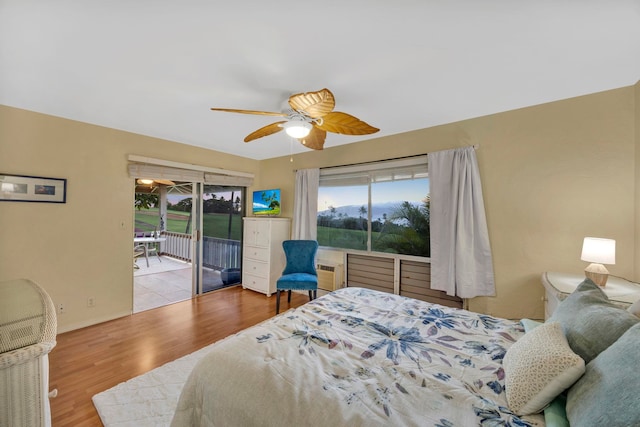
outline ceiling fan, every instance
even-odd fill
[[[348,135],[365,135],[374,133],[380,130],[353,116],[343,112],[333,111],[335,106],[335,97],[327,88],[314,92],[299,93],[290,96],[288,102],[291,110],[283,113],[249,110],[218,108],[212,108],[210,110],[248,114],[285,117],[286,120],[276,122],[263,127],[247,135],[243,140],[247,142],[276,133],[284,129],[288,135],[299,140],[304,146],[316,150],[322,150],[327,132]]]

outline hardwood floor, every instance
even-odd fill
[[[58,397],[51,399],[52,421],[53,427],[80,426],[102,426],[91,399],[93,395],[217,341],[229,335],[267,319],[275,315],[275,296],[268,298],[264,295],[237,287],[217,291],[189,300],[135,314],[111,321],[58,335],[57,345],[50,354],[50,389],[58,389]],[[308,296],[294,293],[290,307],[296,307],[308,301]],[[285,295],[281,300],[281,312],[289,307]]]

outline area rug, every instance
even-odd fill
[[[180,393],[188,376],[196,363],[210,351],[210,345],[195,352],[159,367],[93,396],[92,400],[105,427],[156,427],[169,426],[179,398]]]

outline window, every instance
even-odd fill
[[[429,257],[430,253],[429,234],[429,184],[426,155],[409,158],[341,167],[321,169],[318,197],[318,211],[317,218],[318,240],[320,246],[378,252],[384,252]]]

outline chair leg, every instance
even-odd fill
[[[282,292],[278,289],[276,293],[276,314],[280,313],[279,312],[280,304],[280,292]]]
[[[312,300],[313,300],[312,294],[312,290],[309,290],[308,292],[310,302]]]
[[[316,299],[317,297],[317,290],[314,290],[313,293],[313,298]]]
[[[292,302],[291,301],[291,297],[292,291],[290,290],[288,290],[288,303]]]

